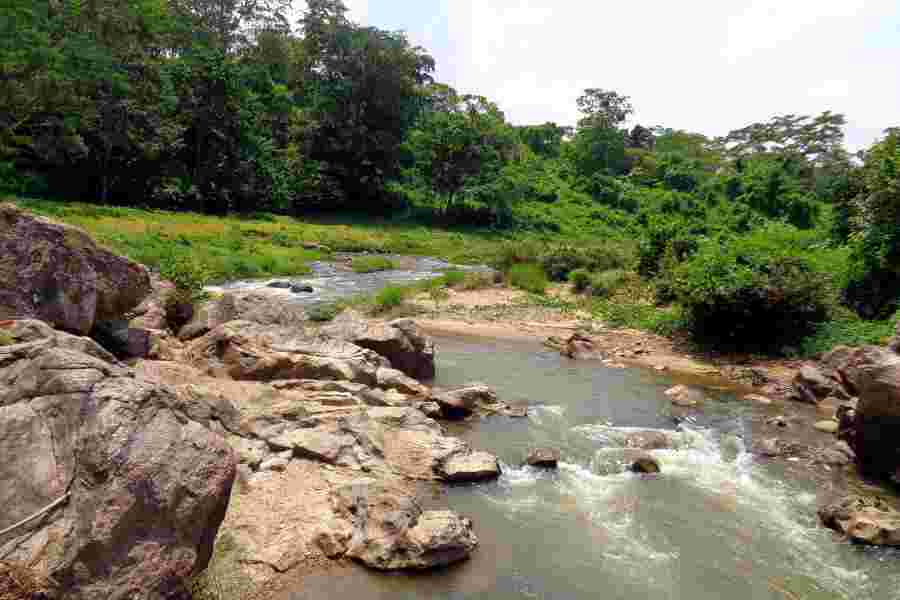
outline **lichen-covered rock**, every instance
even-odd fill
[[[101,248],[83,230],[31,215],[10,204],[0,204],[0,319],[36,318],[58,328],[86,336],[98,321],[121,318],[128,311],[139,304],[150,291],[150,279],[147,271],[143,266]]]
[[[178,409],[179,402],[170,388],[138,379],[90,340],[52,331],[35,321],[16,321],[4,329],[19,343],[0,347],[0,457],[0,531],[62,498],[46,516],[27,523],[0,537],[0,554],[17,562],[40,565],[66,592],[66,599],[129,598],[165,599],[183,597],[188,576],[207,565],[218,528],[225,514],[237,463],[225,440]]]
[[[478,543],[472,529],[472,521],[449,511],[424,511],[413,497],[399,490],[373,483],[357,483],[340,489],[332,495],[335,512],[339,518],[352,524],[352,533],[345,543],[345,556],[359,560],[367,566],[380,570],[425,569],[443,566],[468,558]]]

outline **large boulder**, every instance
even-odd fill
[[[868,354],[869,364],[859,368],[860,392],[859,401],[855,413],[855,425],[851,441],[861,468],[867,474],[878,477],[900,477],[900,446],[897,442],[900,437],[900,356],[886,349],[877,352],[870,350]]]
[[[816,404],[827,398],[832,397],[842,400],[850,398],[849,394],[844,388],[843,381],[837,370],[829,368],[824,364],[818,366],[810,365],[803,365],[792,381],[792,390],[789,397],[793,400],[812,404]]]
[[[343,487],[333,494],[334,510],[339,519],[351,524],[345,543],[345,556],[359,560],[368,566],[380,570],[425,569],[443,566],[468,558],[478,543],[472,529],[472,521],[449,511],[424,511],[413,497],[399,490],[369,482],[362,482]]]
[[[145,267],[99,247],[83,230],[34,216],[10,204],[1,204],[0,212],[0,319],[27,318],[40,319],[57,328],[83,335],[89,334],[98,321],[117,319],[139,304],[150,291],[150,278]]]
[[[824,525],[847,536],[851,540],[858,543],[874,545],[900,546],[900,513],[880,498],[870,497],[851,496],[820,508],[818,512],[820,519]]]
[[[63,588],[67,599],[121,598],[186,598],[186,579],[208,565],[217,531],[225,514],[236,469],[235,456],[224,439],[180,410],[177,397],[169,387],[137,379],[91,340],[54,331],[35,321],[15,321],[3,329],[17,343],[0,347],[0,505],[0,555],[13,562],[38,566]],[[43,510],[41,518],[26,519]]]
[[[358,346],[371,350],[388,359],[393,367],[416,379],[425,380],[433,379],[435,375],[435,351],[433,341],[422,332],[415,322],[410,319],[399,319],[385,323],[368,321],[353,311],[345,311],[331,323],[323,328],[322,332],[329,336],[348,341]]]

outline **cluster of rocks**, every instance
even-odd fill
[[[418,482],[475,482],[499,476],[497,458],[447,434],[437,419],[461,419],[480,412],[509,410],[486,385],[478,384],[437,391],[419,381],[434,378],[434,345],[411,320],[371,323],[350,312],[327,326],[313,327],[296,314],[227,294],[194,311],[180,304],[174,286],[151,276],[145,268],[97,247],[85,233],[2,205],[0,209],[0,277],[0,455],[0,502],[9,509],[0,513],[0,561],[26,565],[49,575],[70,598],[128,597],[185,598],[190,577],[208,566],[218,534],[228,534],[237,564],[257,584],[315,557],[349,557],[377,569],[431,568],[466,558],[478,544],[471,521],[449,511],[423,509],[416,498]]]

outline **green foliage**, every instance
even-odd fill
[[[895,314],[891,319],[876,321],[868,321],[861,319],[854,313],[848,311],[837,314],[831,321],[816,324],[814,333],[802,340],[799,348],[801,355],[810,357],[826,352],[839,345],[857,346],[868,345],[886,345],[895,332],[900,314]]]
[[[511,267],[509,271],[509,281],[512,286],[535,294],[543,295],[549,283],[543,269],[537,264],[517,264]]]
[[[336,304],[322,303],[310,307],[306,311],[307,319],[314,322],[330,322],[340,313],[341,307]]]
[[[606,241],[578,246],[563,244],[547,247],[539,256],[539,261],[549,278],[553,281],[566,281],[573,270],[584,269],[594,272],[633,267],[634,259],[634,250],[628,243]]]
[[[629,273],[620,269],[614,269],[601,272],[590,277],[590,286],[593,296],[601,298],[608,298],[625,284],[629,278]]]
[[[697,341],[730,348],[778,351],[785,347],[794,346],[814,329],[815,324],[825,321],[835,302],[836,295],[831,272],[820,270],[810,256],[817,251],[811,238],[785,225],[772,225],[767,228],[746,236],[728,239],[707,240],[701,243],[695,255],[677,267],[673,281],[673,292],[683,308],[691,331]]]
[[[369,273],[397,269],[396,264],[391,260],[385,257],[379,256],[359,256],[352,259],[351,267],[354,272],[359,273]]]
[[[377,293],[374,299],[374,305],[373,310],[376,312],[384,312],[402,305],[408,292],[406,289],[395,286],[388,286]]]
[[[464,271],[449,270],[444,272],[441,278],[443,284],[449,287],[459,287],[467,280],[467,275]]]
[[[587,269],[579,268],[569,272],[569,280],[573,285],[576,292],[585,292],[591,285],[591,274]]]
[[[670,336],[686,327],[683,315],[678,307],[663,309],[656,307],[651,304],[636,302],[615,298],[617,299],[603,299],[595,301],[592,306],[592,314],[610,327],[635,329],[653,332],[662,335]]]

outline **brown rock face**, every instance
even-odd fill
[[[863,497],[851,496],[821,508],[818,514],[824,525],[846,535],[854,542],[873,545],[900,546],[900,513],[877,497]]]
[[[347,486],[337,491],[333,496],[335,511],[339,518],[351,522],[350,536],[346,541],[346,556],[357,559],[370,567],[382,570],[405,569],[425,569],[442,566],[466,559],[478,544],[477,539],[472,531],[472,522],[449,511],[424,511],[412,497],[391,488],[371,483],[360,483]]]
[[[859,400],[855,415],[855,426],[852,438],[852,444],[862,470],[871,475],[881,477],[890,477],[896,474],[900,468],[900,445],[897,441],[900,437],[900,356],[887,350],[881,350],[877,353],[870,351],[869,355],[870,365],[859,368],[861,387]]]
[[[0,553],[13,562],[38,565],[52,576],[71,600],[140,598],[155,599],[185,598],[187,577],[207,565],[217,530],[225,514],[237,463],[225,440],[177,409],[178,400],[169,388],[135,379],[132,372],[111,361],[111,357],[91,340],[57,332],[35,321],[17,321],[5,329],[18,343],[0,347],[0,504],[0,532],[60,500],[44,517],[27,522],[0,537]]]
[[[345,311],[330,324],[322,329],[322,333],[338,339],[342,339],[364,348],[371,350],[388,359],[393,367],[411,377],[422,380],[434,379],[435,374],[435,351],[433,342],[419,328],[414,321],[407,319],[400,319],[384,323],[370,323],[353,311]]]
[[[135,306],[150,292],[149,275],[144,267],[101,248],[82,230],[31,215],[9,204],[2,204],[0,211],[0,319],[23,318],[37,318],[61,329],[84,335],[88,334],[98,321],[118,318]]]
[[[472,414],[480,406],[496,406],[498,402],[497,394],[487,384],[477,383],[470,383],[462,387],[434,392],[431,399],[440,406],[444,417],[448,419],[461,419]]]

